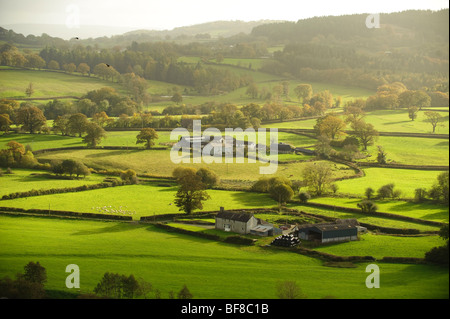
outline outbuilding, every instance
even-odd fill
[[[358,230],[357,226],[349,223],[318,223],[320,224],[315,224],[299,225],[297,233],[299,238],[302,239],[314,241],[318,241],[322,243],[345,241],[353,241],[358,239]]]

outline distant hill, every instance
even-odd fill
[[[249,34],[253,28],[264,24],[279,23],[285,21],[273,20],[263,20],[247,22],[237,20],[235,21],[217,21],[205,23],[189,26],[179,27],[172,30],[154,31],[156,30],[139,30],[128,32],[122,35],[125,36],[123,37],[141,35],[147,35],[151,37],[159,37],[164,38],[168,36],[172,38],[182,36],[193,37],[198,36],[199,39],[203,35],[209,34],[211,38],[228,37],[241,33]]]
[[[13,31],[10,35],[12,42],[25,43],[27,38],[33,39],[44,34],[54,38],[69,40],[77,37],[83,41],[102,43],[102,46],[119,45],[128,45],[133,41],[143,42],[146,41],[182,40],[204,40],[230,37],[241,33],[250,34],[253,28],[264,24],[279,23],[284,21],[272,20],[261,20],[248,22],[242,21],[217,21],[182,27],[178,27],[171,30],[135,30],[125,27],[103,26],[91,26],[81,25],[80,28],[69,28],[65,25],[45,24],[24,24],[2,25],[2,32],[4,35],[9,30]],[[17,34],[22,36],[13,37]]]

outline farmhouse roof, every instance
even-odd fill
[[[216,215],[216,219],[217,218],[232,220],[243,222],[248,222],[253,216],[253,214],[247,213],[236,213],[225,211],[221,211]]]

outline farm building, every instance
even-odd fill
[[[277,144],[278,149],[278,153],[281,154],[288,154],[293,152],[294,150],[294,149],[291,145],[284,143],[281,142]],[[276,144],[271,144],[270,148],[274,148]]]
[[[313,150],[308,149],[304,148],[302,148],[298,147],[294,149],[295,153],[298,154],[296,153],[301,153],[307,155],[315,155],[315,151]]]
[[[359,225],[356,225],[357,221],[355,222],[351,220],[344,220],[339,222],[331,223],[307,224],[298,226],[297,231],[298,237],[302,239],[314,241],[318,241],[322,243],[345,241],[352,241],[358,239],[358,229]]]
[[[242,234],[252,234],[262,236],[270,236],[281,233],[281,230],[275,227],[271,224],[265,221],[255,217],[250,213],[237,213],[226,211],[221,206],[220,211],[216,216],[215,221],[215,228],[220,230]]]

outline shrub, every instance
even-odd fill
[[[378,208],[377,205],[373,202],[369,200],[363,200],[363,201],[357,204],[357,206],[361,209],[363,213],[372,213],[376,212]]]
[[[137,175],[135,171],[131,169],[127,169],[129,170],[123,171],[120,173],[120,177],[124,183],[131,184],[137,184],[138,182]]]
[[[379,188],[377,192],[378,193],[378,197],[382,199],[389,198],[399,198],[401,194],[401,191],[396,189],[395,190],[395,185],[392,183],[388,184],[387,184]]]
[[[301,203],[307,203],[307,202],[311,197],[311,195],[307,192],[300,192],[299,194],[299,198]]]

